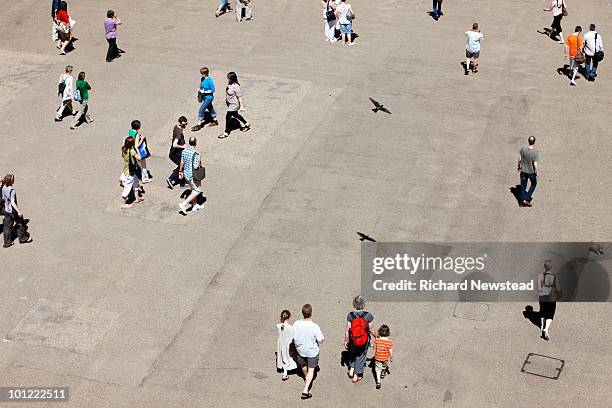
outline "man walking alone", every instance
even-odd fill
[[[536,139],[533,135],[528,138],[528,146],[520,149],[520,157],[518,161],[517,169],[520,173],[520,180],[519,203],[519,207],[532,207],[531,203],[533,194],[537,185],[537,178],[539,155],[538,150],[534,148]],[[527,192],[527,182],[530,182],[529,190]]]

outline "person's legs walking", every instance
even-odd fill
[[[241,126],[248,127],[249,125],[249,124],[243,116],[237,111],[235,111],[233,115],[240,123],[241,121]]]
[[[528,191],[525,196],[524,200],[531,203],[532,197],[537,185],[537,179],[535,175],[536,174],[528,174],[526,175],[530,182],[530,186]]]
[[[599,61],[598,61],[593,58],[593,60],[591,72],[591,77],[594,78],[597,76],[597,70]]]
[[[8,214],[4,216],[3,225],[3,232],[4,246],[5,248],[11,245],[12,243],[13,220],[13,217],[9,214]]]
[[[521,171],[520,176],[520,184],[519,197],[519,201],[521,204],[525,200],[526,194],[527,181],[528,179],[527,174]]]
[[[367,349],[366,347],[362,347],[356,351],[357,353],[355,361],[355,375],[362,376],[363,376],[365,364],[366,364]]]
[[[20,243],[25,243],[29,241],[30,237],[26,227],[23,222],[23,219],[19,218],[15,218],[15,223],[17,230],[17,235]]]
[[[593,57],[586,55],[585,66],[585,75],[587,80],[589,80],[591,76],[591,64],[593,60]]]
[[[77,112],[70,127],[71,129],[75,129],[76,127],[81,121],[83,119],[86,117],[87,105],[87,101],[83,101],[79,103],[79,107]]]
[[[107,41],[109,45],[106,57],[106,61],[109,62],[116,58],[119,54],[118,49],[116,43],[116,38],[108,38]]]
[[[304,387],[303,394],[308,394],[309,392],[310,386],[314,377],[315,367],[307,367],[306,373],[305,376],[305,383]]]

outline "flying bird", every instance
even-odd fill
[[[376,242],[376,240],[372,238],[367,235],[360,232],[357,232],[357,234],[360,238],[360,241],[365,241]]]
[[[384,113],[391,114],[391,112],[381,104],[377,101],[369,97],[369,98],[372,103],[376,107],[371,110],[375,113],[379,111],[386,112]]]

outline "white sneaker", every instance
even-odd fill
[[[191,204],[189,204],[185,205],[185,204],[181,202],[178,206],[180,210],[179,212],[184,215],[186,215],[187,210],[191,207]]]
[[[201,210],[205,207],[204,206],[199,204],[195,204],[192,209],[192,212],[196,212]]]

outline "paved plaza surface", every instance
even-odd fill
[[[542,12],[543,2],[444,1],[444,15],[437,23],[428,14],[430,1],[354,1],[356,47],[325,43],[320,1],[254,0],[254,20],[237,24],[230,15],[214,18],[217,1],[72,1],[68,8],[75,25],[75,51],[61,57],[50,39],[49,3],[25,0],[3,5],[0,53],[0,171],[16,173],[16,190],[35,242],[0,252],[0,385],[70,386],[68,407],[279,407],[305,405],[323,407],[608,407],[611,400],[610,303],[559,303],[549,343],[539,339],[539,330],[521,315],[525,303],[492,303],[457,312],[457,303],[368,303],[376,324],[388,323],[396,345],[394,361],[380,391],[369,372],[360,384],[351,385],[340,362],[345,320],[353,296],[360,292],[360,245],[356,230],[382,241],[612,241],[609,128],[612,85],[608,59],[603,61],[595,84],[578,78],[576,88],[555,71],[564,64],[562,46],[536,32],[551,24],[552,14]],[[196,122],[199,67],[208,66],[217,85],[216,109],[224,116],[223,93],[227,71],[238,72],[252,131],[217,140],[219,128],[205,128],[196,134],[207,168],[205,210],[185,217],[177,213],[180,189],[167,190],[164,179],[174,167],[167,157],[173,124],[181,114]],[[281,310],[288,308],[297,319],[303,303],[313,304],[313,317],[326,336],[311,401],[299,401],[303,381],[295,376],[283,383],[275,370],[276,324]],[[147,164],[154,176],[143,203],[123,212],[117,180],[122,170],[120,147],[132,120],[139,119],[153,153]],[[57,81],[66,63],[86,72],[91,87],[90,112],[96,121],[72,131],[67,120],[54,124]],[[540,180],[532,208],[519,208],[508,188],[517,185],[516,156],[529,135],[535,135],[541,155]],[[605,41],[612,39],[612,7],[605,1],[574,1],[563,23],[566,36],[578,24],[596,23]],[[465,31],[478,21],[484,35],[479,74],[463,76]],[[566,361],[558,381],[520,372],[529,352]],[[114,8],[124,24],[118,30],[118,45],[128,52],[112,63],[105,63],[106,44],[102,24],[107,8]],[[368,96],[382,102],[393,114],[374,113]]]

